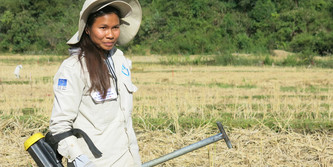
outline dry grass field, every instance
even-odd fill
[[[140,89],[134,94],[134,109],[133,114],[134,124],[138,139],[142,161],[146,162],[175,150],[219,133],[215,123],[221,120],[234,148],[228,149],[222,140],[172,160],[160,165],[167,167],[184,167],[201,166],[205,167],[236,166],[273,166],[280,166],[287,167],[291,166],[328,167],[333,165],[333,69],[290,67],[286,68],[265,66],[257,67],[248,67],[173,65],[165,65],[161,62],[161,56],[129,56],[133,63],[132,74],[133,83]],[[23,148],[24,141],[36,132],[46,132],[53,102],[52,79],[64,57],[41,56],[0,55],[0,167],[27,166],[36,166],[29,154]],[[15,67],[21,63],[23,67],[20,73],[21,78],[17,79],[13,74]]]

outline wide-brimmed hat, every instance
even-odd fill
[[[124,45],[131,41],[137,33],[139,29],[141,22],[142,16],[142,12],[141,7],[138,0],[86,0],[84,4],[80,13],[80,16],[78,30],[66,44],[76,44],[79,42],[86,25],[87,20],[89,15],[107,6],[111,6],[119,10],[120,14],[121,23],[120,28],[120,35],[117,43],[120,45]]]

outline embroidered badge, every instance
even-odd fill
[[[129,76],[130,75],[129,71],[130,70],[123,65],[122,66],[122,71],[121,71],[124,75]]]
[[[61,90],[66,90],[67,86],[67,79],[63,79],[59,78],[58,83],[58,87],[57,88]]]

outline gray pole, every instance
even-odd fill
[[[231,142],[230,141],[223,128],[222,124],[219,121],[217,124],[221,133],[220,133],[216,135],[205,139],[198,142],[185,147],[168,154],[165,155],[161,157],[142,164],[142,167],[149,167],[154,166],[169,160],[185,154],[192,151],[200,148],[215,142],[224,138],[227,144],[228,148],[232,148]]]

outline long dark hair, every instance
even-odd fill
[[[80,40],[80,42],[76,45],[81,48],[81,52],[79,55],[79,59],[82,67],[82,63],[81,59],[84,55],[87,69],[88,69],[91,85],[90,89],[89,87],[89,92],[93,91],[97,91],[101,93],[103,98],[105,98],[107,93],[108,88],[110,88],[110,76],[107,67],[105,63],[105,59],[106,51],[96,46],[90,38],[88,34],[84,31]],[[89,15],[87,20],[86,27],[86,28],[90,28],[93,24],[95,21],[97,17],[103,16],[107,14],[113,13],[115,14],[120,18],[119,12],[120,11],[115,8],[110,6],[107,6],[102,9],[96,12]]]

